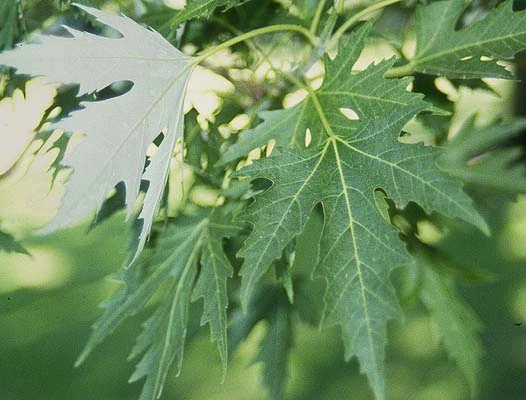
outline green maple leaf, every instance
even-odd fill
[[[228,300],[226,282],[232,274],[232,268],[222,250],[222,239],[238,232],[239,227],[229,223],[229,219],[221,215],[219,211],[208,212],[204,210],[200,215],[190,218],[181,218],[160,233],[156,243],[155,251],[146,251],[135,264],[117,276],[123,283],[121,289],[103,305],[105,312],[94,325],[92,335],[75,365],[80,365],[94,349],[99,344],[118,326],[126,319],[140,311],[155,296],[163,296],[157,309],[144,325],[144,329],[130,355],[130,360],[144,354],[130,380],[134,381],[146,377],[140,399],[156,399],[160,396],[169,367],[174,361],[178,372],[181,367],[188,320],[188,309],[193,293],[194,300],[204,296],[204,309],[201,322],[210,324],[211,339],[217,343],[220,355],[225,369],[227,361],[227,323],[226,310]]]
[[[204,308],[201,320],[201,325],[209,323],[211,339],[217,343],[218,348],[223,365],[223,373],[226,373],[228,355],[227,336],[227,316],[226,311],[228,303],[227,290],[227,279],[232,276],[232,268],[222,248],[222,238],[237,235],[241,227],[233,224],[218,212],[213,212],[206,227],[205,239],[203,245],[201,263],[202,267],[194,289],[193,300],[203,298]]]
[[[301,233],[314,207],[321,202],[324,212],[324,229],[320,240],[319,259],[315,274],[327,281],[322,325],[341,325],[347,358],[356,355],[378,399],[384,399],[384,383],[383,364],[386,340],[386,325],[388,320],[399,316],[398,302],[388,278],[392,268],[411,261],[394,227],[384,220],[375,203],[374,191],[381,187],[400,209],[411,201],[418,203],[428,213],[437,211],[449,216],[461,218],[487,231],[487,226],[456,182],[440,171],[434,163],[439,151],[419,145],[401,144],[398,139],[403,126],[418,113],[429,107],[419,96],[406,91],[409,80],[386,80],[382,75],[393,63],[388,61],[375,65],[356,75],[352,75],[352,67],[360,53],[369,27],[365,26],[352,35],[347,43],[342,45],[334,62],[326,59],[326,78],[319,90],[310,94],[299,107],[308,107],[307,115],[314,115],[317,119],[309,128],[314,143],[307,149],[297,145],[279,149],[279,154],[267,159],[259,160],[235,173],[237,177],[262,178],[272,181],[271,188],[257,196],[240,217],[254,227],[239,253],[243,257],[241,294],[242,304],[247,305],[257,282],[293,239]],[[351,108],[361,120],[352,122],[343,115],[340,108]],[[289,141],[295,126],[304,122],[295,121],[281,134]]]
[[[506,0],[484,18],[463,29],[456,30],[455,27],[465,7],[465,0],[436,1],[425,7],[418,8],[416,15],[416,34],[417,46],[415,56],[410,63],[415,71],[432,74],[443,75],[452,78],[479,78],[483,77],[512,78],[512,74],[502,66],[498,65],[496,61],[511,58],[519,51],[526,49],[526,11],[513,11],[513,0]],[[489,60],[482,61],[480,57],[487,57]]]
[[[149,182],[139,219],[143,220],[135,257],[144,246],[167,179],[168,168],[176,141],[183,133],[183,103],[186,86],[193,66],[192,59],[176,49],[160,35],[137,24],[131,19],[84,6],[76,5],[100,21],[121,33],[121,38],[112,39],[67,28],[72,37],[38,36],[39,43],[26,44],[0,54],[0,64],[14,66],[19,73],[46,76],[50,81],[70,84],[79,83],[81,94],[97,91],[117,82],[127,81],[134,84],[129,91],[113,98],[101,101],[82,101],[83,108],[71,113],[69,117],[56,122],[51,128],[63,129],[70,134],[77,131],[85,134],[85,139],[63,158],[64,165],[73,169],[60,207],[56,216],[43,231],[48,232],[81,220],[100,208],[110,191],[121,181],[125,184],[128,219],[134,211],[142,179]],[[161,132],[165,136],[145,169],[145,163],[148,149]]]

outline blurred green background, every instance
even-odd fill
[[[117,331],[82,367],[75,369],[73,364],[89,335],[90,327],[101,311],[96,306],[107,297],[116,285],[104,277],[119,269],[128,237],[120,214],[86,234],[86,227],[67,230],[48,237],[34,238],[24,243],[32,255],[0,254],[0,399],[5,400],[106,400],[135,399],[140,391],[140,382],[130,385],[126,383],[134,367],[126,359],[144,316],[139,315]],[[439,246],[455,259],[493,274],[492,280],[466,285],[460,291],[477,313],[484,325],[482,336],[485,350],[477,399],[522,399],[526,390],[526,205],[526,198],[514,203],[500,197],[482,201],[483,211],[493,229],[491,238],[464,228],[449,233]],[[390,324],[390,341],[387,360],[388,391],[392,399],[451,400],[469,398],[468,384],[438,342],[433,323],[417,301],[405,307],[405,321]],[[237,351],[230,365],[226,381],[221,385],[221,367],[215,347],[209,342],[207,328],[199,330],[187,347],[181,377],[170,376],[163,396],[167,399],[263,399],[267,397],[259,382],[259,365],[251,364],[266,326],[261,325]],[[291,377],[287,389],[287,399],[372,399],[365,377],[361,376],[356,362],[344,363],[341,342],[336,331],[322,331],[298,324],[290,368]]]

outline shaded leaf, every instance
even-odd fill
[[[241,308],[235,308],[232,313],[228,334],[229,340],[229,354],[232,355],[241,342],[246,339],[255,327],[261,322],[266,322],[267,326],[266,333],[260,345],[259,351],[253,362],[263,362],[262,380],[272,399],[282,399],[286,381],[288,377],[287,366],[289,353],[293,342],[293,333],[291,317],[292,307],[283,288],[278,286],[260,285],[248,306],[247,312],[242,312]]]
[[[272,400],[280,400],[284,398],[285,386],[288,376],[288,364],[289,354],[293,343],[292,328],[290,317],[290,308],[287,304],[285,299],[281,298],[282,301],[277,304],[273,307],[272,312],[268,318],[268,325],[266,334],[261,343],[259,352],[254,362],[260,362],[264,363],[262,380]]]
[[[230,357],[239,346],[247,337],[255,326],[270,312],[274,306],[277,292],[275,288],[261,285],[258,288],[245,312],[239,307],[235,307],[232,312],[228,332],[228,352]]]
[[[194,295],[195,299],[205,295],[205,306],[201,322],[210,324],[212,341],[216,341],[225,369],[227,352],[226,319],[227,296],[226,280],[231,274],[231,267],[222,250],[222,238],[236,232],[238,227],[229,224],[229,219],[204,210],[199,216],[191,218],[179,218],[176,224],[171,224],[159,233],[156,242],[155,250],[148,249],[131,267],[121,272],[118,276],[123,285],[103,306],[106,311],[94,325],[92,335],[75,365],[80,365],[94,349],[126,319],[136,314],[155,298],[161,299],[157,309],[144,325],[144,329],[130,355],[130,359],[135,358],[144,353],[130,381],[134,381],[146,377],[140,400],[159,398],[170,366],[174,361],[178,372],[181,367],[188,320],[188,310],[195,281],[198,276]],[[197,268],[201,259],[201,269]]]
[[[465,182],[478,185],[495,190],[511,193],[526,193],[526,164],[524,158],[524,150],[521,146],[521,137],[524,137],[526,130],[526,120],[518,119],[507,122],[503,122],[481,128],[474,127],[472,118],[467,120],[463,127],[446,148],[446,150],[440,159],[440,166],[450,174],[457,177]]]
[[[193,299],[203,298],[204,307],[201,324],[209,324],[211,340],[216,342],[223,365],[223,377],[226,373],[228,355],[227,336],[227,308],[228,304],[227,289],[227,281],[233,274],[232,267],[223,250],[222,239],[239,233],[240,227],[233,224],[219,212],[213,212],[207,224],[201,259],[201,270],[195,287]]]
[[[29,255],[31,255],[13,236],[6,232],[0,231],[0,250],[9,253],[19,253]]]
[[[458,296],[452,283],[440,272],[442,265],[436,262],[436,258],[420,251],[413,254],[415,258],[415,262],[420,272],[421,279],[420,298],[430,313],[436,324],[437,331],[449,355],[457,364],[468,381],[472,395],[477,395],[477,382],[481,359],[483,354],[482,345],[479,335],[481,324],[471,308]]]

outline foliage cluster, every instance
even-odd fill
[[[190,314],[192,302],[202,302],[201,325],[208,325],[226,373],[229,356],[262,320],[268,327],[256,360],[264,364],[263,380],[271,398],[282,398],[286,384],[288,356],[297,324],[340,327],[346,360],[356,356],[377,400],[386,398],[384,365],[388,321],[402,317],[400,299],[419,299],[436,321],[443,344],[468,381],[473,395],[477,390],[477,373],[482,354],[477,317],[455,291],[455,280],[484,274],[451,264],[426,233],[429,229],[445,231],[451,226],[467,222],[489,235],[488,226],[461,185],[513,196],[526,191],[523,133],[526,121],[519,118],[501,119],[481,128],[473,116],[455,132],[451,129],[456,104],[442,86],[491,89],[488,79],[513,79],[512,63],[502,63],[526,49],[526,13],[518,2],[424,1],[194,0],[178,11],[156,1],[82,1],[75,7],[61,1],[54,16],[71,27],[65,31],[48,26],[54,36],[39,33],[35,42],[10,50],[14,43],[43,22],[33,19],[42,2],[5,1],[0,8],[0,64],[5,65],[2,91],[8,95],[30,75],[44,75],[61,86],[53,107],[46,112],[35,139],[52,146],[58,154],[51,171],[54,177],[65,167],[72,170],[58,214],[41,232],[50,232],[96,214],[92,224],[99,224],[123,206],[134,223],[129,259],[115,277],[122,285],[108,301],[77,364],[81,364],[92,351],[127,318],[145,310],[149,315],[129,357],[140,360],[130,381],[145,379],[140,399],[159,399],[170,367],[180,372],[185,342],[197,333],[188,327],[197,316]],[[189,78],[204,68],[229,84],[210,112],[198,101],[183,106]],[[1,250],[27,252],[10,233],[0,231]],[[65,150],[76,132],[84,136],[70,152]],[[371,57],[371,49],[384,49],[391,57]],[[402,272],[395,288],[390,279],[395,266]],[[121,10],[131,18],[93,7]]]

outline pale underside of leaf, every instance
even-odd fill
[[[50,81],[71,84],[79,84],[81,94],[100,90],[116,82],[129,81],[134,85],[127,93],[107,100],[82,103],[83,109],[72,112],[70,116],[56,123],[53,128],[63,129],[70,134],[74,132],[82,133],[86,138],[64,157],[63,165],[73,168],[61,206],[56,216],[42,231],[47,232],[66,226],[85,218],[100,207],[113,187],[123,181],[126,188],[126,206],[129,217],[134,211],[142,178],[150,183],[140,215],[142,222],[137,255],[143,247],[166,181],[168,167],[176,140],[182,136],[184,94],[192,66],[192,59],[181,53],[156,32],[143,28],[127,17],[113,15],[96,9],[77,5],[102,23],[122,33],[122,38],[112,39],[67,28],[72,37],[38,36],[39,43],[23,45],[13,50],[0,54],[0,64],[14,66],[19,73],[46,76]],[[143,175],[147,152],[153,141],[162,131],[164,138]]]

